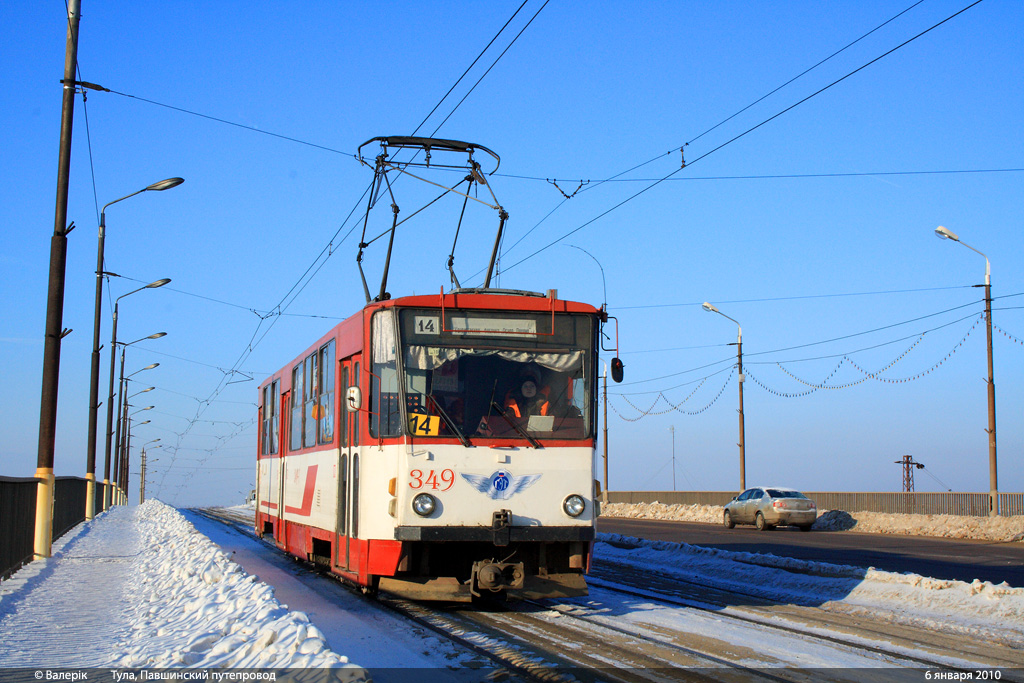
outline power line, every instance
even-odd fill
[[[436,127],[431,135],[435,135],[440,129],[490,72],[502,58],[523,33],[529,27],[539,14],[547,5],[550,0],[545,0],[544,4],[541,6],[509,44],[494,61],[491,65],[456,105],[440,124]]]
[[[445,94],[423,120],[416,128],[411,135],[414,136],[426,122],[436,111],[474,66],[518,14],[529,0],[523,0],[523,2],[473,61]]]
[[[917,2],[884,22],[855,40],[769,92],[685,143],[680,147],[674,147],[666,152],[614,175],[609,178],[597,181],[591,186],[582,191],[587,191],[607,182],[647,182],[651,180],[629,179],[621,179],[621,176],[654,162],[663,157],[672,154],[721,126],[805,75],[896,19],[920,4],[923,0]],[[520,178],[550,182],[548,178],[506,175],[506,177]]]
[[[711,149],[686,165],[687,168],[751,133],[849,78],[970,9],[983,0],[976,1],[946,18],[834,81],[739,134]],[[640,196],[679,173],[685,167],[680,167],[670,173],[616,204],[574,229],[506,268],[506,271],[519,265],[557,244],[563,240],[590,225]]]
[[[357,154],[336,149],[284,135],[246,125],[168,104],[111,89],[103,88],[103,92],[109,92],[127,98],[133,99],[193,116],[206,119],[227,125],[307,146],[357,159]]]

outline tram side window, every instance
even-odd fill
[[[264,388],[261,432],[262,436],[261,447],[261,453],[265,455],[276,454],[278,449],[277,437],[278,423],[279,379]]]
[[[303,447],[310,447],[316,445],[317,417],[319,413],[317,401],[319,392],[318,359],[316,352],[306,358],[304,374],[305,388],[305,406],[303,440]]]
[[[334,351],[334,341],[332,340],[319,350],[320,358],[319,364],[320,376],[319,386],[321,392],[318,403],[318,444],[328,444],[333,441],[334,431],[333,421],[334,411],[334,374],[335,370]]]
[[[398,436],[401,432],[401,425],[397,365],[397,341],[393,310],[384,310],[376,313],[372,320],[371,340],[372,344],[372,364],[370,394],[370,434],[376,437]]]
[[[293,370],[292,377],[291,406],[290,441],[289,448],[293,451],[302,449],[304,391],[303,374],[303,363],[300,362]]]
[[[314,446],[318,443],[327,445],[333,441],[334,429],[333,411],[334,401],[334,341],[332,340],[294,367],[292,374],[291,415],[289,450],[293,451]]]

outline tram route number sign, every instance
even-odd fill
[[[432,316],[414,316],[414,329],[417,334],[430,335],[439,335],[444,331],[455,334],[489,336],[533,334],[537,334],[537,325],[536,320],[522,319],[489,318],[481,317],[452,315],[451,320],[451,329],[443,330],[440,318]]]
[[[439,433],[441,420],[440,416],[417,413],[409,414],[409,431],[411,435],[426,436],[437,436]]]

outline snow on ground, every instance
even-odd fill
[[[153,499],[136,508],[117,507],[78,527],[54,544],[53,557],[28,564],[0,587],[0,667],[27,666],[157,667],[304,668],[333,669],[337,681],[367,681],[368,672],[327,648],[323,635],[302,612],[291,612],[274,598],[273,589],[248,575],[174,509]]]
[[[974,539],[1005,542],[1024,541],[1024,516],[998,517],[972,517],[948,515],[888,514],[869,512],[849,512],[834,510],[820,512],[813,528],[817,530],[848,531]],[[702,505],[669,505],[658,502],[633,504],[615,503],[601,505],[601,516],[613,517],[717,523],[722,521],[723,507]]]
[[[977,580],[971,583],[787,558],[768,554],[736,552],[669,542],[644,540],[602,532],[595,547],[595,562],[614,562],[649,568],[651,572],[667,573],[685,580],[773,600],[863,615],[874,619],[966,634],[1019,648],[1024,646],[1024,589]]]
[[[313,610],[319,629],[305,612],[291,611],[274,597],[275,589],[247,573],[229,558],[229,544],[248,543],[259,552],[277,555],[241,534],[218,536],[223,548],[208,539],[180,513],[156,500],[135,508],[117,507],[78,527],[55,544],[53,558],[28,564],[0,586],[0,668],[26,666],[291,668],[298,667],[330,668],[339,681],[366,681],[370,673],[329,648],[328,641],[347,643],[345,651],[367,653],[353,633],[392,646],[375,664],[389,667],[427,666],[451,669],[466,662],[434,644],[423,647],[439,651],[432,658],[411,650],[394,630],[410,627],[368,618],[354,610],[351,621],[324,619]],[[600,534],[595,548],[596,562],[627,564],[771,599],[902,624],[912,624],[1020,647],[1024,646],[1024,589],[978,581],[970,583],[799,560]],[[652,506],[605,506],[606,514],[718,522],[720,509]],[[638,607],[624,597],[622,603],[606,605],[616,613],[626,614]],[[312,584],[304,604],[321,605],[325,598]],[[953,535],[954,526],[946,523],[944,535]],[[898,528],[890,519],[883,528]],[[827,513],[819,524],[829,524]]]

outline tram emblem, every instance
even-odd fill
[[[488,476],[461,473],[462,477],[466,480],[477,490],[494,500],[507,500],[517,493],[526,489],[538,481],[542,475],[536,474],[517,476],[506,470],[499,470]]]

